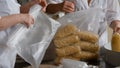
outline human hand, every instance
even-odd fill
[[[72,12],[74,12],[75,8],[75,6],[73,2],[67,1],[63,1],[65,2],[61,3],[62,8],[61,11],[69,13]]]
[[[116,20],[112,22],[110,26],[113,30],[113,33],[116,33],[114,32],[120,33],[120,21],[118,20]]]
[[[31,24],[35,23],[34,22],[34,20],[32,16],[28,14],[21,14],[21,18],[24,25],[25,24],[27,28],[29,28]]]
[[[38,5],[39,3],[42,7],[41,11],[42,9],[42,11],[46,11],[46,8],[47,4],[46,0],[32,0],[35,1]]]

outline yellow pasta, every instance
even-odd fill
[[[120,52],[120,34],[119,33],[115,33],[112,38],[112,50],[118,52]]]
[[[54,42],[55,46],[59,48],[71,45],[79,41],[79,37],[75,35],[73,35],[60,39],[55,39]]]
[[[81,59],[82,60],[94,60],[98,59],[98,55],[99,54],[90,52],[84,51],[80,51],[80,52],[73,55],[73,56]]]
[[[56,52],[57,56],[65,56],[70,55],[76,53],[80,51],[80,47],[78,46],[66,46],[68,47],[60,48],[56,48]]]
[[[77,33],[81,40],[87,41],[92,43],[96,43],[98,40],[98,35],[85,31],[81,31],[77,32]]]
[[[90,43],[88,42],[83,41],[79,41],[79,42],[74,45],[76,45],[80,46],[81,50],[86,51],[94,52],[98,52],[99,50],[99,45]]]
[[[77,31],[77,27],[71,24],[69,24],[65,26],[60,28],[61,29],[58,29],[57,33],[55,35],[54,39],[57,39],[65,37],[69,35],[70,35],[76,31]]]

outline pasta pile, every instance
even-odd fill
[[[56,56],[55,62],[56,64],[60,64],[60,60],[64,58],[66,58],[76,60],[85,60],[85,61],[89,60],[93,60],[98,59],[98,57],[99,45],[97,44],[98,40],[98,36],[97,35],[87,31],[79,31],[76,26],[75,26],[71,24],[69,24],[65,25],[64,27],[62,27],[59,29],[58,30],[55,36],[53,42],[54,40],[54,44],[56,47],[56,52],[57,58]]]

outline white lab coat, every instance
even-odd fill
[[[0,16],[4,16],[18,13],[20,12],[20,8],[19,10],[20,5],[18,4],[16,0],[0,0]]]
[[[14,26],[12,27],[2,31],[0,31],[0,68],[14,68],[15,61],[16,57],[16,50],[11,46],[7,46],[6,42],[8,41],[8,38],[12,32],[13,31],[18,27]],[[19,7],[21,6],[16,2],[18,1],[15,0],[0,0],[0,16],[2,17],[3,16],[7,16],[13,14],[18,14],[20,11]]]
[[[107,43],[108,43],[108,39],[107,36],[108,38],[107,31],[105,31],[107,23],[109,24],[108,25],[110,25],[110,23],[114,20],[120,20],[119,7],[119,5],[118,0],[91,0],[90,4],[88,6],[88,4],[87,0],[67,0],[70,1],[74,1],[75,3],[75,7],[76,11],[87,9],[95,7],[104,9],[108,12],[106,12],[106,17],[105,17],[107,21],[108,22],[106,23],[104,22],[100,22],[100,29],[99,33],[100,37],[99,44],[101,47]],[[50,3],[51,3],[55,4],[63,2],[63,0],[47,0],[49,4]]]

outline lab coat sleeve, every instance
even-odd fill
[[[107,0],[107,7],[106,18],[108,22],[108,25],[110,25],[112,21],[116,20],[120,20],[120,8],[118,0]]]
[[[63,0],[46,0],[48,4],[55,4],[63,2]]]

